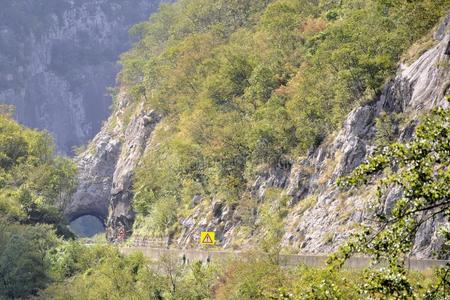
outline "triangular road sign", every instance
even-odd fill
[[[215,232],[201,232],[201,234],[200,243],[206,245],[215,245]]]
[[[209,234],[207,233],[204,238],[202,242],[203,243],[208,244],[212,243],[212,240]]]

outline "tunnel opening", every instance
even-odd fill
[[[105,233],[105,225],[104,221],[100,218],[96,216],[92,215],[82,215],[72,220],[69,225],[70,230],[79,237],[93,237],[97,235]]]

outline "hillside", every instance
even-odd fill
[[[173,247],[197,247],[198,233],[203,230],[215,230],[222,247],[245,248],[255,244],[280,243],[284,251],[326,253],[333,251],[368,217],[367,200],[374,198],[374,188],[345,192],[336,187],[338,177],[348,174],[368,157],[393,141],[410,139],[421,115],[435,107],[445,105],[445,96],[448,92],[448,58],[445,54],[449,39],[448,18],[443,19],[449,5],[448,1],[348,1],[341,3],[322,1],[281,0],[275,1],[230,1],[184,0],[172,5],[165,5],[149,21],[136,26],[132,30],[139,40],[121,59],[124,68],[120,75],[112,115],[85,152],[77,158],[80,185],[65,213],[72,219],[84,214],[92,214],[106,221],[108,238],[113,241],[122,241],[121,228],[137,242],[146,237],[169,237]],[[416,255],[429,257],[440,244],[436,234],[436,220],[431,220],[422,230],[416,243]],[[398,191],[390,191],[387,204],[398,198]]]
[[[450,0],[169,0],[151,15],[157,1],[81,0],[16,0],[4,2],[0,11],[0,232],[0,299],[38,299],[271,300],[450,299]],[[78,149],[75,159],[59,156],[93,134],[105,114],[108,98],[102,91],[118,70],[115,59],[126,48],[119,61],[122,67],[111,92],[112,112],[90,144]],[[131,39],[125,35],[130,25],[150,15],[148,20],[131,27]],[[19,123],[23,123],[52,130],[42,132]]]

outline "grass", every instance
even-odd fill
[[[325,244],[329,244],[333,241],[335,233],[333,232],[326,232],[323,236],[323,240]]]
[[[318,200],[318,196],[314,194],[313,194],[300,201],[298,205],[297,206],[296,211],[301,215],[303,215],[306,210],[307,210],[316,204]]]

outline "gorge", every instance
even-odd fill
[[[0,299],[130,299],[179,300],[330,299],[343,300],[380,299],[449,299],[450,283],[450,0],[0,0]]]
[[[379,137],[379,119],[402,115],[402,123],[393,123],[391,140],[407,141],[411,139],[420,116],[434,108],[449,106],[445,99],[449,92],[449,57],[446,53],[450,38],[449,15],[433,31],[419,54],[400,64],[394,77],[385,84],[382,92],[363,105],[357,105],[344,120],[342,128],[332,134],[304,157],[292,157],[287,161],[260,169],[250,180],[243,191],[256,199],[255,210],[259,210],[271,191],[277,190],[279,199],[288,198],[287,214],[283,221],[282,247],[298,253],[330,253],[336,250],[368,216],[367,202],[375,197],[375,188],[367,188],[363,193],[345,194],[336,185],[337,178],[348,174],[363,162],[375,151]],[[133,181],[136,175],[136,168],[143,165],[145,155],[158,146],[155,136],[159,130],[164,130],[164,116],[146,103],[145,99],[138,100],[127,85],[123,84],[118,95],[116,109],[85,152],[76,158],[80,168],[79,187],[68,210],[69,216],[90,212],[106,221],[108,240],[119,242],[124,238],[118,232],[123,231],[139,242],[140,234],[131,236],[136,215],[133,206]],[[216,231],[221,247],[246,249],[239,240],[245,239],[249,248],[260,239],[262,232],[249,234],[243,226],[241,204],[231,203],[213,194],[207,201],[200,194],[194,194],[187,213],[178,218],[175,232],[160,233],[164,236],[168,234],[174,247],[185,248],[196,247],[199,231]],[[442,246],[442,239],[438,238],[439,217],[428,222],[419,232],[414,251],[418,257],[428,257]],[[399,191],[393,190],[387,197],[390,204],[399,197]]]
[[[411,139],[419,117],[434,108],[445,106],[449,79],[449,17],[444,18],[422,44],[418,41],[419,53],[395,66],[396,75],[386,82],[386,73],[374,75],[376,83],[362,83],[350,78],[349,86],[358,92],[343,97],[367,98],[338,107],[341,111],[334,124],[320,129],[330,118],[315,124],[316,129],[294,134],[296,116],[319,114],[305,106],[284,104],[300,75],[309,62],[301,64],[317,47],[304,41],[319,39],[321,30],[340,28],[339,22],[328,16],[324,19],[314,8],[298,8],[297,4],[286,4],[287,9],[303,17],[284,20],[299,29],[286,36],[272,36],[270,30],[282,30],[267,23],[277,5],[222,2],[203,11],[187,1],[164,7],[156,17],[135,27],[134,48],[126,52],[132,46],[128,31],[131,26],[147,19],[158,6],[158,1],[62,1],[55,5],[41,1],[32,2],[23,0],[6,6],[1,12],[0,35],[0,80],[0,102],[16,105],[15,118],[27,126],[47,130],[53,134],[59,154],[74,154],[74,146],[88,145],[78,151],[74,159],[78,167],[78,187],[63,212],[70,222],[84,216],[94,216],[105,226],[109,241],[120,242],[125,238],[118,233],[126,231],[126,236],[139,241],[140,235],[153,235],[143,222],[153,217],[140,213],[138,223],[133,199],[142,194],[136,184],[136,177],[153,171],[154,164],[147,165],[148,157],[166,143],[162,137],[166,129],[171,137],[175,131],[183,132],[182,123],[194,131],[204,125],[190,124],[182,119],[204,118],[201,111],[211,109],[211,104],[200,104],[196,112],[169,102],[181,103],[188,100],[176,96],[177,92],[200,103],[208,97],[227,114],[233,110],[251,122],[271,109],[271,102],[279,101],[293,125],[287,125],[280,140],[271,145],[271,140],[279,137],[261,135],[257,141],[232,141],[231,152],[242,146],[244,155],[233,153],[232,166],[224,166],[225,173],[205,175],[227,161],[214,148],[202,156],[201,161],[209,154],[213,159],[200,170],[194,165],[177,172],[194,172],[193,179],[183,178],[176,189],[185,191],[187,185],[196,186],[185,195],[177,194],[175,202],[163,196],[161,202],[173,203],[176,220],[155,235],[169,237],[174,247],[195,247],[198,233],[205,230],[215,231],[223,248],[237,247],[243,239],[254,245],[265,233],[264,226],[251,227],[263,221],[261,211],[270,198],[274,204],[285,201],[281,244],[283,248],[306,253],[328,253],[334,251],[367,217],[366,202],[374,197],[374,188],[368,188],[361,194],[345,194],[335,185],[338,178],[351,172],[377,149],[379,141],[379,120],[391,120],[390,141]],[[231,57],[217,58],[213,51],[219,51],[245,30],[254,31],[265,38],[270,59],[279,55],[286,65],[256,65],[260,58],[249,58],[249,47],[224,49]],[[421,230],[415,248],[416,256],[427,257],[442,245],[436,231],[440,220],[432,220]],[[202,179],[212,183],[214,176],[226,178],[240,163],[239,178],[237,199],[211,187],[196,187]],[[265,156],[277,155],[275,161],[263,162],[252,161],[250,157],[259,151]],[[220,62],[216,70],[197,71],[203,64],[207,70],[209,56]],[[180,143],[180,152],[195,153],[192,159],[196,162],[199,149]],[[142,188],[148,195],[169,187],[168,182],[154,188]],[[203,84],[212,74],[228,67],[224,75]],[[116,62],[124,51],[121,62],[126,67],[114,83],[120,68]],[[295,154],[291,145],[304,143],[308,146]],[[141,71],[142,66],[164,64],[168,66]],[[242,104],[242,99],[251,100],[257,112]],[[380,83],[384,86],[374,93],[367,86]],[[391,203],[400,193],[393,190],[387,197]],[[214,141],[214,133],[205,129],[202,133]],[[235,133],[246,137],[251,127]],[[283,126],[284,119],[277,118],[274,125]],[[229,97],[239,99],[228,108]],[[111,86],[114,102],[105,90]],[[358,91],[359,85],[367,85],[365,92]],[[401,51],[391,58],[396,64]],[[230,12],[236,15],[228,20],[225,16]],[[343,16],[352,8],[342,8]],[[399,115],[403,121],[391,121]],[[227,94],[230,87],[237,90]],[[174,163],[183,158],[175,156]],[[331,105],[329,115],[336,108]]]

